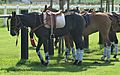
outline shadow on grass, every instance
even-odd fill
[[[27,49],[32,50],[36,50],[36,47],[30,47]]]
[[[60,64],[49,64],[47,67],[40,64],[40,62],[34,62],[28,61],[26,62],[25,60],[23,64],[20,63],[20,61],[15,65],[17,66],[6,68],[1,68],[0,70],[6,70],[7,72],[14,71],[36,71],[47,72],[51,72],[49,71],[54,72],[52,71],[57,72],[77,72],[86,71],[86,70],[95,68],[99,66],[106,66],[115,65],[111,63],[106,63],[108,64],[104,63],[93,64],[93,62],[84,62],[80,65],[72,65],[72,62],[69,62],[65,63],[61,62]],[[23,67],[24,65],[24,69]]]
[[[29,50],[36,50],[36,47],[32,47],[32,46],[27,49]],[[40,50],[44,50],[42,47]]]

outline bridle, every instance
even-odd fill
[[[15,26],[11,26],[11,28],[17,31],[18,31],[22,28],[29,29],[25,26],[24,26],[20,18],[18,17],[20,16],[14,16],[15,20],[14,18],[15,24]]]

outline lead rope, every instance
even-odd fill
[[[16,47],[18,44],[18,40],[19,34],[17,34],[16,41]]]

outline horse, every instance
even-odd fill
[[[114,12],[110,13],[112,14],[108,14],[112,22],[111,24],[111,26],[112,24],[111,29],[109,33],[109,36],[112,43],[113,43],[112,46],[113,47],[114,47],[115,48],[115,52],[113,58],[115,58],[116,60],[118,53],[118,41],[116,33],[119,32],[120,32],[120,14],[118,14]],[[111,51],[113,54],[113,49],[112,47],[112,51]]]
[[[102,58],[101,56],[101,60],[105,60],[106,56],[107,57],[106,61],[110,61],[109,58],[110,60],[111,48],[111,42],[112,42],[116,43],[114,44],[115,48],[115,56],[114,54],[113,58],[117,58],[116,57],[118,53],[118,40],[115,34],[116,34],[116,31],[120,31],[120,27],[118,26],[120,26],[119,21],[120,23],[120,15],[115,14],[114,12],[114,15],[109,14],[105,13],[97,13],[93,12],[95,13],[89,15],[90,19],[89,18],[90,22],[87,22],[88,24],[83,32],[83,36],[86,36],[98,31],[102,34],[103,41],[104,45],[104,52]],[[104,21],[102,20],[103,18],[104,20]],[[116,15],[116,17],[114,16]],[[115,36],[112,36],[113,35]]]
[[[89,35],[98,31],[101,33],[103,39],[104,45],[104,53],[102,57],[101,58],[102,60],[108,61],[106,62],[110,61],[111,47],[111,42],[109,37],[109,33],[111,26],[111,22],[112,22],[108,15],[109,14],[103,13],[87,13],[83,14],[83,15],[86,21],[86,26],[84,30],[83,31],[82,35],[85,37],[87,37]],[[106,57],[106,60],[105,59]]]
[[[115,52],[113,58],[117,59],[118,51],[118,41],[117,37],[116,32],[120,32],[120,23],[119,25],[120,19],[120,15],[115,13],[116,12],[111,12],[113,13],[109,13],[108,15],[110,18],[112,22],[111,25],[112,25],[109,33],[109,37],[111,42],[112,42],[111,53],[113,53],[113,49],[115,48]],[[102,44],[102,39],[100,35],[100,37],[99,40],[100,38],[99,44]]]
[[[44,21],[48,21],[47,17],[45,18],[44,14],[47,15],[46,11],[41,14],[37,13],[33,12],[35,13],[31,13],[20,15],[16,15],[16,12],[12,12],[12,16],[9,18],[11,19],[10,22],[11,23],[10,26],[10,33],[13,37],[14,36],[18,34],[20,29],[24,27],[24,28],[29,27],[30,27],[35,34],[38,38],[38,43],[36,48],[36,52],[42,64],[43,65],[47,66],[49,63],[49,56],[48,54],[49,48],[48,48],[50,36],[51,32],[51,28],[46,28],[44,22]],[[74,42],[75,42],[77,55],[76,54],[76,59],[73,63],[74,65],[78,65],[82,63],[83,57],[83,51],[84,51],[82,47],[82,34],[85,27],[85,20],[81,15],[73,13],[74,14],[65,15],[65,26],[62,28],[55,28],[53,32],[56,37],[58,37],[66,35],[67,35],[69,32],[72,37]],[[46,63],[44,60],[40,52],[40,48],[43,42],[45,55]]]

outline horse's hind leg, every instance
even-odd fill
[[[42,42],[40,38],[39,37],[38,42],[36,49],[36,52],[42,64],[44,65],[44,61],[42,56],[40,52],[40,48],[42,44]]]
[[[67,61],[70,54],[70,50],[72,50],[72,55],[74,60],[75,55],[75,51],[73,41],[71,36],[70,35],[66,35],[65,37],[64,35],[66,49],[65,56],[66,54],[65,60]]]
[[[73,39],[75,43],[76,47],[76,58],[73,64],[74,65],[78,65],[82,63],[84,50],[83,49],[82,39],[82,35],[79,34],[79,36],[76,36],[74,35]]]
[[[111,31],[109,34],[109,36],[112,43],[113,41],[112,45],[113,45],[115,49],[115,54],[114,54],[113,58],[117,58],[118,52],[118,40],[116,34],[116,32],[115,31]],[[113,51],[114,49],[112,49]],[[111,53],[112,52],[113,52],[112,50]]]
[[[106,56],[108,61],[110,59],[111,51],[111,43],[109,39],[108,32],[109,31],[102,31],[101,33],[104,43],[104,48],[105,46],[104,51],[104,53],[102,57],[100,58],[103,60],[104,60]]]

